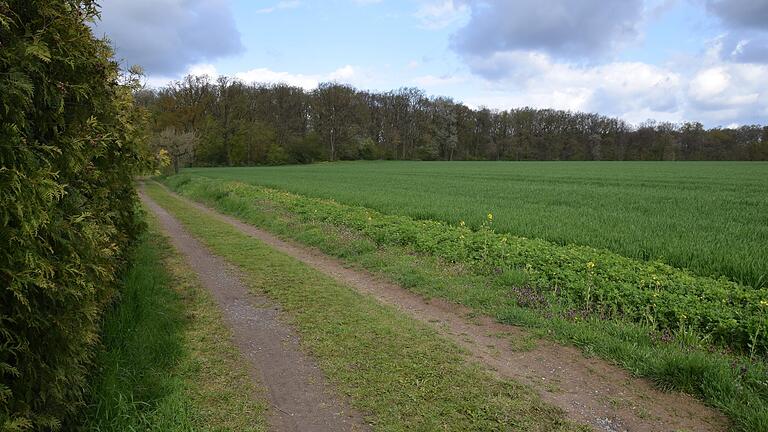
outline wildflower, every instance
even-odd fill
[[[462,220],[460,220],[459,224],[462,228],[463,227],[465,226],[465,222]]]
[[[587,268],[590,270],[591,270],[595,267],[595,263],[593,261],[589,261],[587,264]]]
[[[489,212],[487,216],[488,221],[491,222],[493,221],[493,214]]]
[[[460,237],[460,239],[464,239],[464,235],[462,235],[464,234],[460,235],[459,239]]]
[[[764,307],[768,307],[768,300],[761,300],[760,303],[760,305]]]

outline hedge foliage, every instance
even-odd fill
[[[388,215],[363,207],[344,205],[332,200],[312,198],[267,188],[188,175],[181,175],[168,178],[169,186],[193,198],[212,201],[227,200],[229,206],[253,206],[260,202],[298,216],[304,220],[325,222],[359,231],[379,244],[400,245],[450,261],[465,264],[476,273],[502,275],[506,272],[524,272],[531,283],[561,304],[567,310],[650,324],[657,329],[673,332],[694,331],[706,336],[715,344],[729,347],[741,352],[764,356],[768,351],[768,289],[756,289],[721,278],[702,277],[660,262],[646,262],[625,257],[609,251],[585,246],[559,245],[539,239],[524,238],[493,232],[493,215],[489,214],[487,223],[483,229],[477,230],[430,220],[415,220],[407,216]]]
[[[62,428],[83,404],[87,374],[98,338],[100,316],[116,289],[116,276],[124,262],[127,250],[139,229],[132,178],[140,167],[141,112],[134,108],[130,83],[120,72],[108,42],[95,39],[87,24],[99,13],[93,0],[0,0],[0,222],[0,421],[0,430],[46,430]]]

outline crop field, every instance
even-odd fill
[[[768,287],[744,285],[724,277],[710,277],[659,261],[634,258],[608,249],[512,234],[513,223],[501,228],[503,216],[525,211],[536,198],[529,189],[517,205],[486,207],[478,197],[470,212],[472,197],[467,193],[456,194],[468,213],[453,213],[442,220],[407,206],[409,192],[423,199],[410,205],[421,209],[441,205],[452,209],[448,188],[440,194],[439,183],[471,188],[474,178],[486,175],[469,169],[514,170],[516,166],[554,168],[556,164],[457,164],[455,177],[440,163],[354,163],[306,167],[234,169],[191,169],[163,180],[166,186],[182,196],[266,230],[316,248],[353,266],[370,270],[430,298],[442,298],[495,318],[498,322],[525,327],[541,335],[578,346],[591,355],[603,357],[664,387],[695,395],[728,415],[737,424],[736,430],[762,430],[768,423],[768,388],[766,358],[768,351]],[[619,165],[611,164],[615,180],[598,182],[604,186],[592,188],[627,208],[611,212],[610,205],[596,198],[584,213],[637,221],[635,228],[641,228],[647,213],[631,213],[630,198],[605,189],[618,189]],[[411,172],[411,189],[383,181],[377,189],[368,175],[375,170],[392,170],[402,186]],[[666,180],[647,187],[636,178],[625,191],[661,190],[660,196],[672,195],[671,172]],[[499,175],[488,189],[522,188],[518,177]],[[546,193],[561,195],[563,201],[571,199],[566,192],[558,192],[552,174]],[[293,193],[274,183],[303,186],[315,193]],[[722,185],[719,193],[736,203],[739,193]],[[728,252],[714,249],[706,257],[714,264]],[[369,199],[390,211],[383,211],[351,201]],[[665,241],[675,236],[653,236],[656,247],[669,246]],[[688,181],[690,192],[704,200],[707,195]],[[737,233],[747,242],[754,228],[747,226]],[[323,188],[334,191],[333,199],[316,197]],[[694,198],[686,199],[690,216],[697,207]],[[567,220],[572,231],[578,231],[579,221]],[[683,231],[673,217],[665,221]],[[492,196],[488,191],[477,191],[477,197]],[[562,189],[577,190],[577,186],[559,184]],[[535,189],[537,181],[528,179],[528,188]],[[469,219],[469,213],[482,212],[479,218]],[[656,202],[655,209],[661,213],[666,207]],[[602,168],[602,165],[578,164],[583,167]],[[701,170],[707,163],[687,166]],[[439,191],[425,196],[425,188]],[[698,246],[691,236],[688,247]],[[540,173],[538,183],[548,184]],[[418,178],[428,187],[418,188]],[[524,217],[533,225],[533,214]],[[723,239],[736,246],[739,240]],[[554,214],[564,214],[562,205]],[[746,168],[766,168],[747,164]],[[419,260],[417,264],[400,260]]]
[[[488,212],[493,214],[493,227],[496,231],[563,244],[585,245],[608,250],[627,257],[643,260],[658,260],[703,276],[724,276],[733,281],[757,288],[768,284],[768,164],[735,162],[568,162],[351,162],[300,166],[244,168],[197,168],[184,171],[190,174],[255,184],[369,208],[388,214],[435,220],[477,228],[486,222]]]

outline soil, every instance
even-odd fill
[[[256,295],[249,291],[237,269],[211,253],[207,248],[189,234],[174,217],[141,192],[141,198],[149,209],[157,216],[163,231],[169,236],[173,245],[183,256],[189,267],[195,271],[202,285],[209,290],[223,312],[225,320],[232,331],[234,342],[249,364],[249,374],[254,381],[265,388],[271,408],[268,413],[269,430],[281,431],[358,431],[370,429],[359,413],[352,409],[347,401],[335,392],[311,358],[301,350],[296,332],[281,319],[281,313],[277,305],[264,296]]]
[[[175,194],[196,208],[229,224],[282,252],[330,276],[340,282],[385,304],[393,306],[411,316],[432,326],[442,335],[466,350],[468,357],[484,366],[498,377],[514,380],[528,385],[536,390],[544,401],[563,409],[571,420],[592,426],[595,430],[611,432],[632,431],[722,431],[728,429],[729,423],[725,416],[688,395],[676,392],[662,392],[645,379],[632,376],[625,370],[602,359],[586,357],[579,349],[536,338],[523,328],[499,323],[492,318],[478,315],[469,308],[439,299],[426,299],[391,282],[363,270],[347,268],[341,260],[330,257],[315,249],[280,239],[270,233]]]

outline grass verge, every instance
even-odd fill
[[[103,349],[96,358],[97,372],[92,382],[91,402],[85,415],[83,429],[92,431],[266,431],[265,405],[257,396],[257,389],[248,375],[236,347],[230,343],[231,336],[213,300],[199,285],[191,271],[159,232],[154,218],[149,214],[149,229],[136,249],[131,267],[125,276],[120,298],[105,320],[103,332]]]
[[[165,192],[158,185],[149,185],[147,191],[151,197],[177,217],[188,230],[204,242],[212,251],[238,266],[248,275],[251,286],[278,301],[300,334],[303,346],[314,355],[327,377],[364,413],[377,430],[395,431],[474,430],[565,431],[586,429],[566,421],[563,411],[545,404],[528,388],[512,382],[497,379],[477,366],[466,362],[463,353],[457,346],[438,336],[434,330],[341,284],[224,223],[195,209],[187,203]]]
[[[480,312],[496,318],[501,322],[528,327],[537,335],[576,345],[589,355],[594,354],[619,364],[634,374],[651,379],[662,388],[682,391],[696,396],[707,403],[720,409],[733,420],[735,430],[747,431],[768,430],[768,369],[764,360],[710,351],[706,341],[682,328],[671,340],[649,326],[615,319],[603,320],[592,317],[568,316],[541,304],[521,305],[520,298],[510,292],[510,285],[524,285],[527,281],[523,278],[516,280],[514,275],[477,275],[458,264],[450,264],[427,254],[418,253],[405,246],[382,245],[356,231],[317,221],[307,221],[285,210],[277,202],[261,199],[248,199],[216,189],[185,188],[180,191],[189,197],[281,236],[313,246],[358,266],[381,274],[420,294],[443,298],[471,307]]]

